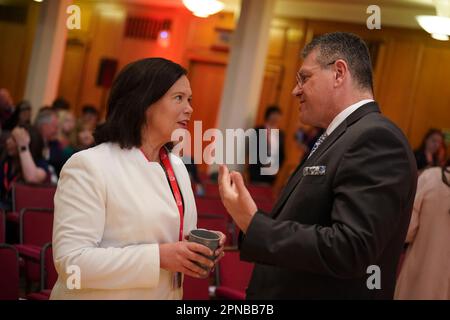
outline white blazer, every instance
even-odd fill
[[[158,162],[149,162],[138,148],[122,149],[116,144],[105,143],[73,155],[62,169],[55,196],[55,211],[53,231],[53,251],[55,267],[58,273],[58,279],[52,291],[51,299],[182,299],[182,289],[171,289],[172,273],[160,268],[159,251],[159,244],[178,241],[180,220],[178,209],[163,169]],[[197,221],[195,202],[188,173],[182,161],[171,153],[170,158],[184,201],[184,234],[195,228]],[[80,271],[80,289],[76,289],[77,273],[74,269]]]

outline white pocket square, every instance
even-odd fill
[[[305,167],[303,170],[303,176],[316,176],[325,175],[326,173],[326,166],[312,166],[308,167]]]

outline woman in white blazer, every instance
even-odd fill
[[[122,70],[113,84],[108,102],[107,122],[95,131],[96,146],[72,156],[62,170],[55,197],[55,212],[53,234],[53,252],[58,278],[51,295],[52,299],[182,299],[181,273],[193,277],[204,277],[207,273],[194,262],[213,267],[213,262],[201,255],[216,255],[216,261],[222,257],[225,236],[221,233],[221,245],[214,253],[205,246],[183,240],[190,230],[196,228],[196,207],[188,173],[181,160],[167,151],[173,130],[186,127],[193,111],[190,103],[192,93],[185,69],[173,62],[160,58],[148,58],[131,63]]]

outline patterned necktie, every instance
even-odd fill
[[[311,151],[308,156],[308,160],[310,158],[313,153],[314,153],[327,137],[328,136],[326,132],[324,132],[318,139],[315,143]]]

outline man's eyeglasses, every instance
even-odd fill
[[[306,82],[312,75],[312,74],[309,75],[298,72],[297,72],[296,76],[296,80],[298,85],[303,86]],[[335,63],[338,60],[335,60],[331,62],[325,65],[325,66],[329,66]]]

